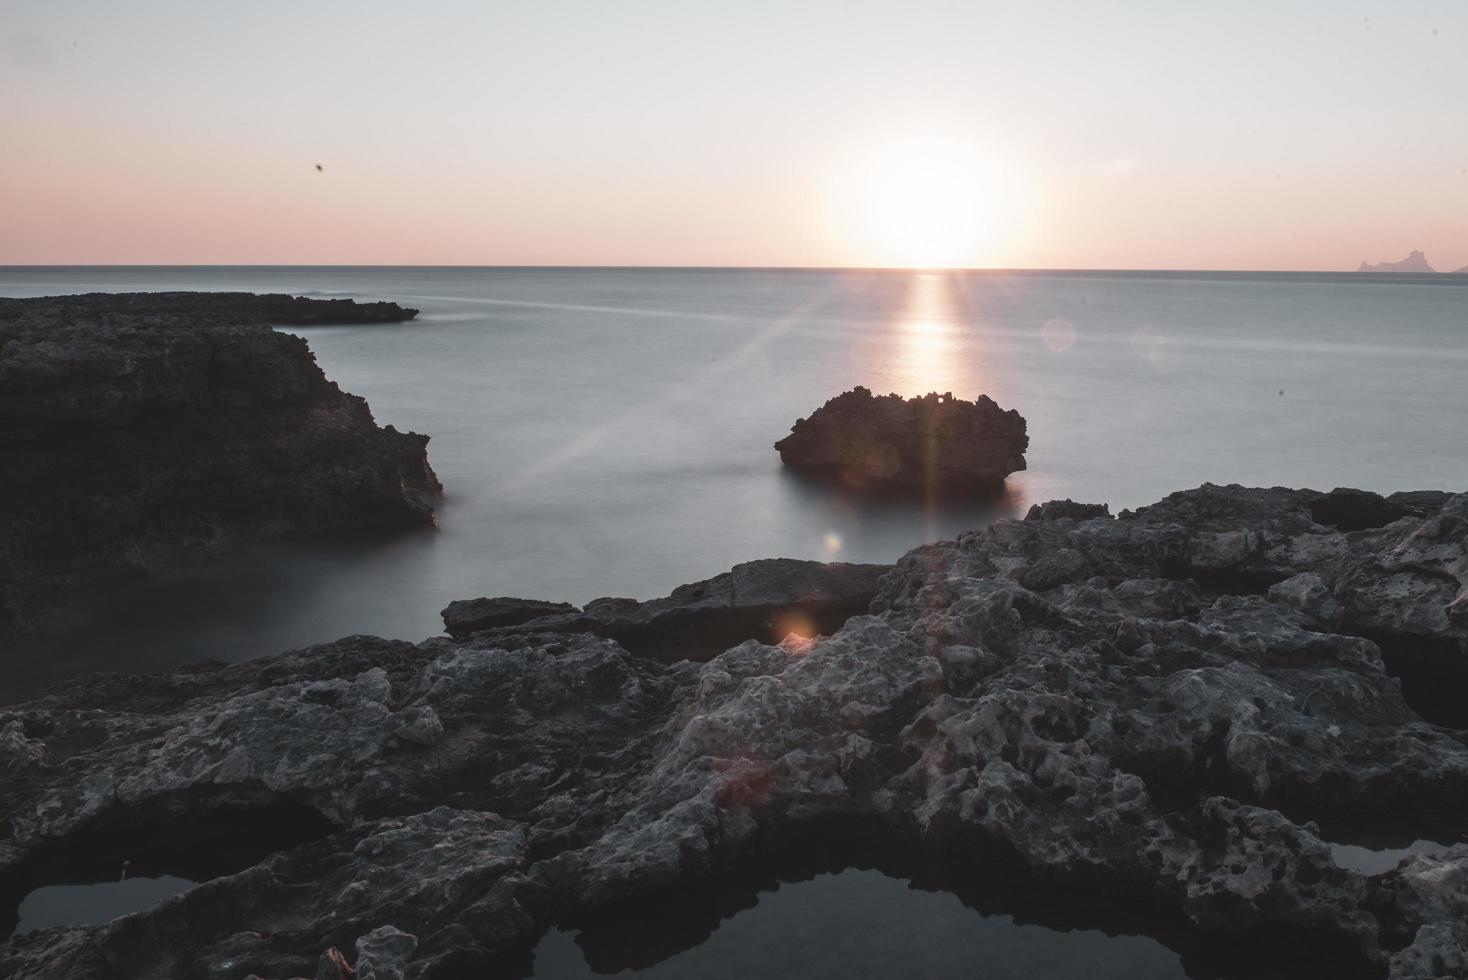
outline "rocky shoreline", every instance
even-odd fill
[[[266,323],[400,322],[418,312],[387,304],[243,294],[109,294],[0,301],[0,638],[45,627],[80,589],[216,554],[244,538],[335,529],[431,524],[440,487],[426,457],[428,437],[377,425],[365,400],[342,391],[323,375],[304,339],[272,330]]]
[[[1335,865],[1327,842],[1357,826],[1410,838],[1467,831],[1468,495],[1203,487],[1115,517],[1080,503],[1054,502],[951,541],[915,549],[882,576],[871,604],[819,638],[748,639],[701,663],[674,658],[678,635],[643,655],[574,622],[590,611],[479,606],[491,625],[414,644],[360,636],[272,658],[161,675],[88,676],[0,712],[0,872],[6,910],[39,884],[114,879],[124,858],[136,874],[177,874],[203,883],[155,907],[104,925],[37,930],[0,945],[0,974],[16,977],[338,977],[352,961],[361,977],[525,976],[530,949],[552,923],[583,927],[582,944],[603,970],[629,964],[635,930],[658,930],[665,954],[695,941],[768,882],[826,868],[870,865],[1042,923],[1144,931],[1177,948],[1195,976],[1425,978],[1468,975],[1468,844],[1367,877]],[[697,595],[635,614],[655,634],[662,614],[700,607]],[[715,588],[714,615],[734,606]]]
[[[42,306],[64,310],[68,316],[76,318],[103,316],[186,317],[230,322],[301,326],[311,326],[406,322],[415,318],[420,311],[391,302],[361,302],[348,298],[321,299],[284,294],[178,291],[171,292],[92,293],[30,299],[0,298],[0,318],[11,319]]]
[[[442,611],[446,632],[457,639],[536,633],[588,634],[613,640],[631,653],[672,661],[688,660],[706,661],[748,638],[775,644],[791,634],[808,637],[837,630],[849,617],[865,612],[878,592],[881,578],[892,566],[871,564],[827,563],[789,559],[767,559],[744,563],[719,576],[680,587],[667,597],[642,602],[625,598],[600,598],[579,609],[568,604],[505,597],[455,601]]]

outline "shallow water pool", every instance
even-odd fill
[[[926,980],[1080,980],[1185,980],[1180,955],[1154,940],[1136,936],[1110,936],[1098,930],[1061,931],[1000,916],[982,916],[951,893],[922,891],[877,871],[852,869],[792,884],[759,895],[757,905],[726,920],[701,944],[671,955],[650,966],[619,971],[618,976],[744,980],[762,977],[787,977],[805,980],[851,980],[905,977]],[[573,980],[607,975],[605,962],[594,971],[570,932],[551,930],[535,949],[533,977],[539,980]]]
[[[59,885],[37,888],[26,896],[19,906],[16,935],[57,926],[102,924],[124,915],[143,910],[192,887],[195,882],[182,878],[167,875],[154,878],[146,877],[128,878],[117,881],[82,885]]]

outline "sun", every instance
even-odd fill
[[[1003,257],[1005,247],[1021,224],[1028,202],[1028,186],[1017,170],[975,143],[944,136],[919,136],[890,142],[860,156],[838,183],[836,205],[849,235],[871,264],[897,267],[956,268],[992,264]]]

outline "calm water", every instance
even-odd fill
[[[1375,847],[1364,844],[1327,842],[1336,866],[1365,875],[1378,875],[1395,868],[1402,859],[1410,855],[1440,856],[1455,845],[1448,843],[1420,838],[1399,846],[1391,847]]]
[[[45,886],[30,892],[17,909],[18,923],[15,929],[16,934],[60,926],[102,924],[121,916],[150,907],[193,886],[195,882],[172,876],[162,876],[157,878],[141,877],[82,886],[71,885]]]
[[[913,977],[940,980],[1187,980],[1178,955],[1150,938],[1108,935],[1094,929],[1062,932],[1037,925],[1017,923],[1009,916],[981,916],[952,894],[911,889],[906,883],[871,870],[849,870],[781,887],[759,896],[758,904],[721,923],[706,941],[646,968],[625,970],[615,975],[665,980],[696,977],[706,980],[742,980],[753,977],[798,977],[807,980],[850,980]],[[552,930],[536,948],[533,975],[536,980],[587,980],[607,974],[593,970],[569,933]]]
[[[100,596],[72,630],[14,658],[0,694],[13,699],[58,673],[101,667],[154,669],[201,658],[241,659],[360,632],[415,639],[439,632],[438,610],[455,597],[507,594],[582,602],[604,594],[648,598],[758,556],[889,562],[914,545],[1062,496],[1132,508],[1205,481],[1378,489],[1468,489],[1468,456],[1460,451],[1468,393],[1468,279],[1216,274],[970,274],[762,271],[247,267],[243,268],[0,268],[0,294],[21,296],[97,290],[238,289],[396,300],[424,311],[409,325],[302,329],[330,378],[368,399],[379,421],[431,434],[430,457],[447,490],[437,529],[386,540],[273,545],[121,595]],[[907,394],[949,390],[968,399],[983,391],[1030,420],[1029,470],[1010,479],[1008,496],[997,504],[928,512],[918,505],[860,503],[786,475],[770,445],[826,399],[856,384]]]
[[[1019,924],[1007,916],[981,916],[950,893],[915,890],[900,880],[869,870],[849,870],[793,884],[760,895],[756,905],[723,922],[706,941],[647,967],[618,973],[653,980],[697,977],[714,980],[781,976],[838,980],[910,976],[938,980],[1140,980],[1187,980],[1178,955],[1150,938],[1108,935],[1096,930],[1059,931],[1032,924]],[[124,914],[145,909],[193,885],[183,878],[134,879],[91,886],[50,886],[31,893],[20,906],[18,933],[62,925],[103,923]],[[533,953],[536,980],[588,980],[606,973],[591,968],[572,934],[552,929]]]

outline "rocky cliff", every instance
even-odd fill
[[[233,294],[95,295],[0,302],[0,634],[34,626],[59,609],[76,589],[117,574],[145,571],[219,551],[240,538],[297,531],[430,523],[440,488],[426,458],[427,437],[377,426],[366,403],[326,380],[303,339],[272,330],[262,322],[276,306],[270,296],[255,306]],[[289,300],[294,322],[362,314],[332,302]]]
[[[1468,845],[1365,876],[1335,864],[1329,844],[1361,833],[1457,839],[1468,804],[1468,594],[1468,495],[1331,493],[1206,486],[1118,516],[1064,501],[908,554],[884,577],[870,609],[821,639],[739,643],[705,664],[640,656],[594,633],[493,632],[414,644],[358,637],[277,658],[150,677],[117,675],[82,679],[0,715],[0,883],[9,907],[37,884],[115,879],[124,857],[135,874],[177,874],[205,882],[171,900],[106,925],[39,930],[0,944],[0,973],[8,977],[338,977],[353,960],[361,976],[525,975],[530,948],[552,922],[582,927],[581,948],[607,973],[693,943],[773,881],[860,863],[956,892],[980,907],[1062,927],[1087,925],[1146,932],[1176,947],[1195,977],[1459,977],[1468,975]]]

